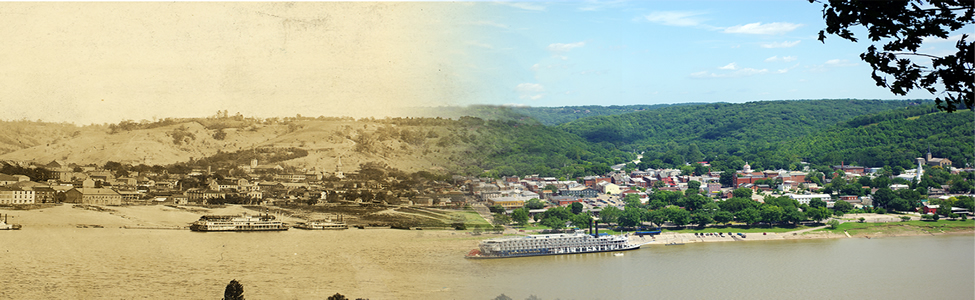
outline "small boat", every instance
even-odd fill
[[[3,220],[0,220],[0,230],[17,230],[21,229],[21,225],[17,224],[9,224],[7,223],[7,219],[9,216],[9,214],[4,216]]]
[[[616,252],[618,253],[614,253],[614,256],[620,257],[618,256],[624,256],[624,253],[620,252]]]
[[[664,244],[667,246],[678,245],[684,245],[684,243],[671,242],[671,243]]]
[[[347,224],[340,222],[333,222],[330,220],[312,220],[307,222],[297,222],[293,227],[298,229],[313,230],[343,230],[349,228]]]

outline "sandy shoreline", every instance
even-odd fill
[[[149,227],[166,228],[182,228],[199,219],[201,215],[235,215],[243,213],[255,214],[259,212],[239,206],[229,206],[214,208],[192,207],[174,207],[158,205],[146,206],[91,206],[68,204],[63,204],[45,208],[26,210],[15,210],[0,208],[0,214],[9,215],[8,223],[22,225],[24,230],[36,228],[82,227],[127,228]],[[285,216],[277,216],[286,222],[293,223],[302,220]]]

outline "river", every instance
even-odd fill
[[[584,299],[719,298],[723,299],[818,298],[824,299],[905,298],[975,299],[972,283],[975,279],[975,237],[968,235],[862,239],[790,240],[759,242],[738,242],[657,246],[627,252],[620,258],[609,253],[488,260],[465,260],[462,256],[476,246],[477,240],[454,231],[347,230],[343,231],[304,231],[233,233],[202,233],[179,230],[139,230],[112,228],[41,228],[28,230],[0,232],[1,299],[220,299],[225,285],[233,278],[242,282],[246,299],[323,299],[338,292],[351,298],[390,299],[491,299],[503,293],[519,300],[534,294],[542,299]]]

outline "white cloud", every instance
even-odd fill
[[[796,40],[798,41],[790,42],[787,41],[783,42],[776,42],[761,44],[762,49],[763,48],[786,48],[793,47],[799,44],[802,41]]]
[[[766,62],[788,62],[795,61],[797,58],[794,56],[785,56],[783,57],[773,56],[763,60]]]
[[[526,10],[539,11],[543,11],[546,9],[545,6],[538,5],[533,3],[523,2],[515,2],[499,1],[494,3],[508,6]]]
[[[840,67],[844,67],[855,66],[858,64],[845,59],[832,59],[825,62],[825,64],[829,66]]]
[[[696,26],[701,24],[705,20],[697,16],[705,14],[700,12],[674,11],[656,11],[644,16],[644,19],[651,22],[669,26]]]
[[[935,43],[950,42],[955,43],[961,39],[962,35],[960,34],[958,35],[950,36],[946,38],[934,37],[929,36],[927,37],[922,38],[922,43],[927,44],[931,43]]]
[[[629,0],[613,0],[605,1],[593,0],[589,0],[585,1],[585,5],[579,7],[578,10],[583,11],[599,11],[608,8],[617,7],[623,4]]]
[[[751,23],[743,25],[738,25],[726,28],[723,32],[728,33],[758,34],[766,35],[770,35],[783,34],[794,30],[802,26],[801,24],[788,23],[782,22],[776,22],[764,24],[759,22],[755,23]]]
[[[546,48],[550,51],[555,52],[566,52],[574,48],[582,47],[585,46],[585,42],[578,42],[574,43],[570,43],[568,44],[560,43],[555,43],[551,44]]]
[[[545,91],[544,86],[534,83],[520,83],[516,88],[517,91],[522,92],[543,92]]]
[[[769,73],[768,69],[743,68],[733,72],[727,73],[716,73],[704,71],[694,73],[690,74],[690,77],[695,78],[736,78]]]
[[[736,63],[732,62],[725,66],[721,67],[717,68],[719,69],[726,70],[733,70],[737,69],[737,67]]]
[[[541,84],[531,83],[522,83],[517,85],[515,89],[519,94],[519,98],[525,100],[536,100],[540,99],[544,97],[545,88]]]

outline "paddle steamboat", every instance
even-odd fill
[[[573,233],[547,234],[491,239],[482,241],[477,249],[472,250],[466,257],[474,259],[499,258],[551,255],[625,251],[637,249],[641,246],[629,244],[627,235],[601,235],[597,232],[592,234],[580,231]]]
[[[281,231],[288,230],[288,225],[282,221],[278,221],[273,215],[267,214],[263,214],[255,216],[245,214],[238,215],[203,215],[198,221],[194,222],[190,225],[190,230],[195,231],[207,232],[214,231]]]

